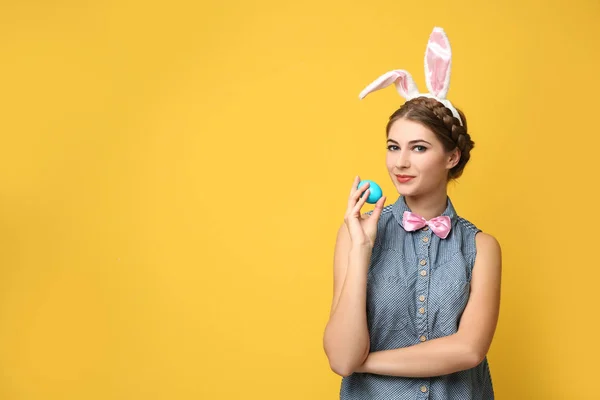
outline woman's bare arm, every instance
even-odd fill
[[[323,343],[325,352],[328,358],[332,370],[342,376],[350,375],[355,369],[365,361],[370,349],[370,342],[366,314],[366,295],[367,275],[372,249],[369,245],[352,245],[346,224],[342,224],[338,232],[334,254],[334,284],[333,297],[329,320],[325,329]]]

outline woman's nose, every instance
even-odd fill
[[[396,166],[399,168],[406,168],[410,166],[410,162],[408,153],[404,151],[400,151],[398,157],[396,161]]]

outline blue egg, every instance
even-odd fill
[[[378,184],[373,181],[369,180],[363,180],[359,183],[358,188],[360,188],[368,182],[371,185],[369,186],[370,192],[366,202],[370,204],[375,204],[382,196],[382,190]]]

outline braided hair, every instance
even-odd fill
[[[459,162],[449,172],[449,179],[456,179],[462,175],[463,170],[470,158],[470,152],[473,148],[474,144],[467,130],[467,125],[465,117],[461,110],[457,110],[463,122],[463,126],[458,119],[454,117],[451,111],[440,102],[433,98],[425,97],[417,97],[406,102],[397,110],[391,115],[386,127],[386,135],[388,135],[392,124],[397,120],[403,118],[421,123],[433,131],[436,136],[440,139],[446,151],[450,152],[458,148],[461,154]]]

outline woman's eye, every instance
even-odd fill
[[[415,150],[419,152],[424,152],[427,148],[424,146],[418,145],[414,147]]]
[[[391,151],[398,149],[398,146],[392,145],[388,145],[387,148],[389,150],[393,150]]]

